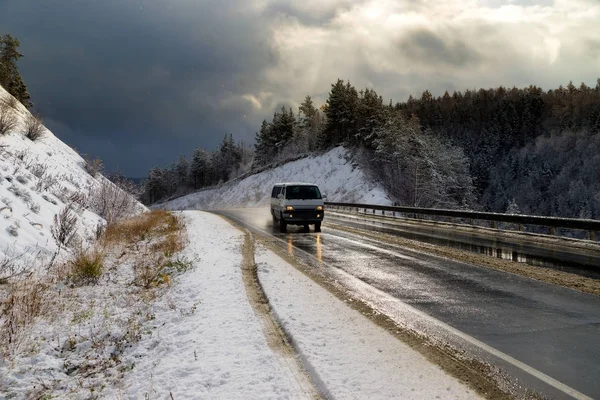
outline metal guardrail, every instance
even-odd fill
[[[595,232],[600,231],[600,220],[582,219],[537,216],[469,211],[412,207],[387,206],[366,204],[325,202],[326,206],[354,209],[372,210],[374,215],[379,210],[384,217],[386,212],[406,214],[436,216],[465,219],[470,220],[479,220],[490,221],[493,223],[492,227],[497,228],[497,223],[500,222],[519,224],[519,231],[523,230],[523,225],[530,225],[545,226],[550,228],[550,233],[556,235],[556,228],[563,228],[588,231],[590,240],[595,240]]]

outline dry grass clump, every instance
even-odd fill
[[[127,244],[134,244],[154,236],[160,236],[175,233],[182,229],[182,225],[176,216],[163,210],[155,210],[150,212],[142,214],[133,218],[109,224],[106,229],[105,236],[107,242],[119,242]]]
[[[185,258],[178,258],[174,260],[166,258],[162,254],[154,253],[155,255],[143,257],[134,264],[134,282],[136,285],[147,289],[165,284],[170,286],[173,276],[187,271],[192,267],[192,263]]]
[[[173,233],[175,234],[170,234],[161,239],[157,242],[152,245],[151,248],[153,251],[162,253],[166,257],[172,257],[176,253],[182,251],[184,248],[184,244],[181,235],[177,233]]]
[[[8,109],[0,106],[0,136],[4,136],[9,132],[17,127],[18,121],[16,116]]]
[[[45,128],[43,124],[42,119],[39,115],[30,114],[26,117],[25,124],[25,136],[32,141],[36,141],[43,137],[45,132]]]
[[[93,249],[78,249],[75,254],[73,259],[69,261],[68,265],[69,271],[69,277],[74,284],[83,285],[96,284],[103,274],[104,268],[105,253],[99,249],[95,248]]]
[[[34,322],[35,318],[44,313],[46,303],[45,299],[48,286],[42,282],[32,279],[20,280],[9,283],[5,288],[7,292],[5,299],[0,304],[0,313],[3,323],[0,329],[0,348],[10,351],[16,349],[23,338],[23,332]]]

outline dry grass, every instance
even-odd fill
[[[9,351],[13,351],[17,349],[24,337],[23,333],[33,323],[36,318],[44,313],[46,303],[45,297],[48,286],[43,283],[33,279],[14,281],[7,285],[7,294],[5,299],[0,305],[0,313],[3,323],[0,329],[0,347]]]
[[[139,252],[134,258],[134,284],[147,289],[165,284],[169,285],[173,275],[180,273],[188,269],[192,264],[184,259],[173,260],[173,257],[185,247],[182,222],[172,213],[162,210],[155,210],[130,219],[108,224],[104,236],[106,246],[111,247],[117,244],[128,246],[134,246]]]
[[[154,252],[158,252],[162,253],[166,257],[172,257],[176,253],[182,251],[184,247],[184,244],[181,235],[178,233],[174,233],[168,235],[152,245],[151,248]]]
[[[101,250],[97,248],[87,250],[85,249],[78,249],[73,259],[69,261],[68,265],[69,269],[69,277],[76,285],[87,285],[97,283],[103,274],[104,268],[105,253]]]
[[[109,224],[105,233],[105,238],[108,243],[120,242],[126,244],[133,244],[154,237],[173,234],[182,230],[182,225],[178,218],[172,214],[162,210],[155,210],[130,219]]]
[[[25,136],[32,141],[36,141],[44,136],[45,128],[42,121],[41,116],[32,114],[30,114],[26,117],[25,124]]]
[[[17,117],[13,114],[12,110],[5,106],[0,105],[0,134],[1,136],[5,135],[9,132],[17,127],[18,121]]]

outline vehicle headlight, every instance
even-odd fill
[[[323,208],[325,207],[321,206],[317,206],[316,209],[318,211],[323,211]]]
[[[294,210],[293,206],[286,206],[286,209],[284,210],[288,211],[292,211]]]

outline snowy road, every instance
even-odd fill
[[[246,226],[258,235],[266,237],[285,251],[345,286],[349,292],[371,304],[400,323],[448,342],[455,343],[517,377],[522,385],[542,392],[552,398],[600,398],[600,342],[600,298],[506,273],[440,258],[374,241],[366,238],[325,227],[321,234],[307,233],[291,228],[289,234],[279,234],[270,225],[270,218],[267,210],[250,209],[219,212]]]
[[[429,398],[458,399],[476,399],[481,398],[471,388],[448,374],[417,351],[397,340],[385,330],[373,324],[359,312],[350,308],[266,248],[256,249],[256,260],[261,281],[276,316],[298,353],[282,351],[281,344],[274,346],[262,320],[264,316],[254,308],[245,278],[248,248],[244,243],[244,233],[216,215],[194,211],[180,213],[186,225],[189,242],[181,256],[193,262],[193,269],[178,277],[153,306],[153,318],[142,327],[143,338],[124,355],[126,362],[134,366],[121,387],[111,389],[106,398],[225,399],[422,399]],[[289,355],[300,368],[295,368],[289,361]]]

